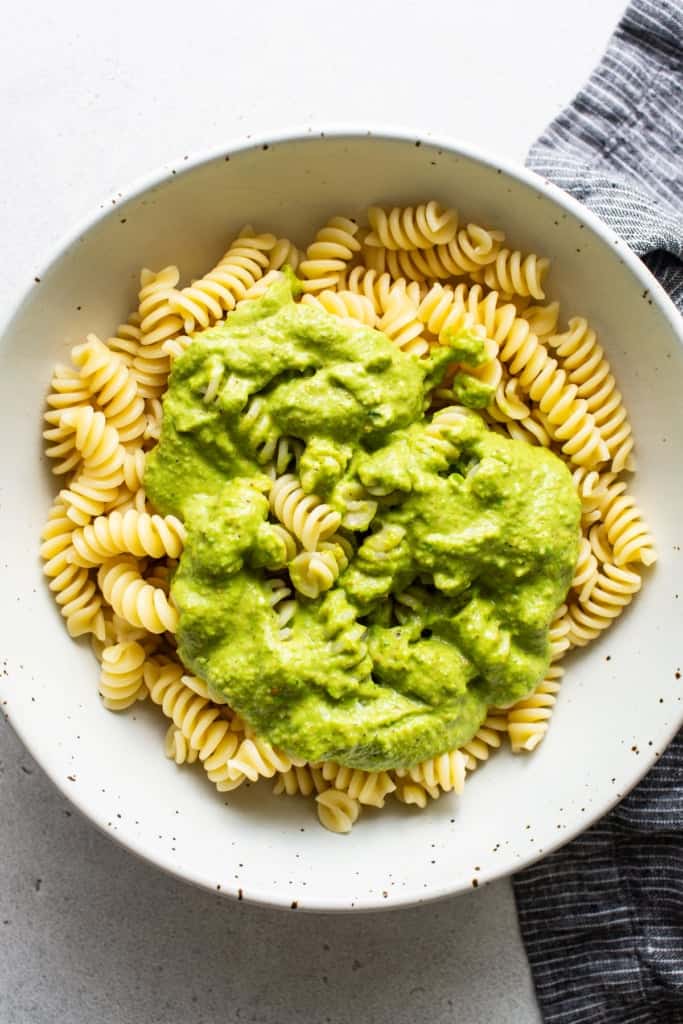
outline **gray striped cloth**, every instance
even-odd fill
[[[515,877],[514,886],[521,928],[544,1021],[559,1024],[683,1024],[683,736],[682,732],[639,786],[609,815],[569,845]],[[571,105],[550,126],[528,155],[529,166],[582,201],[612,226],[644,260],[683,311],[683,3],[676,0],[636,0],[628,8],[599,67]]]

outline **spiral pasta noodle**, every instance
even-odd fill
[[[173,734],[173,756],[178,764],[178,756],[184,753],[183,760],[194,760],[199,757],[211,781],[217,784],[226,781],[230,773],[228,765],[230,758],[239,747],[240,733],[231,729],[231,722],[222,715],[221,707],[212,701],[196,679],[183,673],[183,668],[179,663],[168,662],[163,659],[149,659],[144,666],[144,677],[151,701],[158,705],[180,735]]]
[[[580,544],[580,552],[571,586],[575,589],[582,591],[586,585],[594,582],[598,567],[598,561],[592,550],[589,538],[582,536]]]
[[[517,376],[521,386],[538,405],[543,425],[550,435],[562,443],[562,450],[574,464],[593,466],[608,458],[607,448],[583,399],[578,399],[576,386],[568,383],[566,374],[550,356],[546,348],[530,330],[527,322],[521,318],[515,317],[499,352],[500,360],[509,365],[509,372]]]
[[[314,242],[307,248],[305,259],[299,264],[298,271],[304,282],[304,289],[312,293],[335,287],[341,274],[355,254],[360,251],[360,243],[357,239],[358,227],[355,222],[347,218],[335,216],[317,233]]]
[[[277,518],[302,544],[307,551],[315,551],[320,541],[327,539],[337,530],[341,522],[341,515],[325,503],[316,494],[305,494],[297,477],[292,474],[286,474],[273,482],[269,497],[271,510]]]
[[[319,821],[329,831],[339,833],[348,833],[360,815],[360,803],[343,791],[330,788],[319,794],[316,798]]]
[[[143,676],[143,671],[146,653],[143,647],[135,641],[127,641],[103,648],[101,659],[101,669],[99,689],[105,707],[110,710],[124,710],[147,695],[147,690]]]
[[[166,756],[178,765],[195,763],[199,755],[198,751],[190,747],[181,730],[171,723],[166,731],[164,742],[164,748]]]
[[[367,213],[372,233],[366,236],[364,244],[368,246],[380,246],[390,250],[402,250],[425,249],[451,241],[456,234],[458,223],[457,213],[450,209],[442,209],[435,200],[414,207],[394,208],[387,213],[383,208],[376,206],[369,207]]]
[[[289,266],[295,273],[302,259],[302,255],[295,245],[288,238],[279,238],[270,251],[269,258],[269,271],[279,271],[285,266]]]
[[[502,736],[507,730],[507,721],[504,715],[489,714],[472,739],[462,746],[461,750],[466,759],[466,766],[468,771],[474,771],[478,764],[488,760],[492,750],[499,749],[502,743]]]
[[[566,370],[570,384],[576,385],[579,398],[584,399],[608,450],[614,472],[636,468],[632,453],[634,445],[632,430],[609,364],[593,330],[584,318],[576,317],[569,320],[569,329],[564,334],[554,335],[548,339],[548,344],[554,348],[562,366]]]
[[[122,359],[114,353],[93,334],[89,334],[85,344],[74,348],[72,357],[88,387],[90,393],[102,410],[109,425],[117,429],[121,443],[133,441],[145,432],[144,400],[139,394],[135,378]]]
[[[243,229],[216,266],[205,276],[179,291],[174,291],[169,300],[170,309],[181,318],[184,331],[188,334],[208,327],[223,317],[224,313],[233,310],[238,300],[242,299],[269,267],[269,254],[277,243],[276,237],[270,234],[254,235],[248,225]]]
[[[331,762],[324,762],[321,767],[322,778],[337,790],[345,792],[348,796],[362,804],[379,808],[384,806],[386,797],[396,789],[396,785],[387,771],[369,772],[350,768]]]
[[[399,348],[403,351],[416,356],[425,356],[429,351],[429,343],[423,336],[423,326],[418,315],[418,308],[415,298],[419,299],[419,295],[413,297],[407,290],[393,290],[388,299],[386,307],[376,326]]]
[[[64,618],[70,636],[74,638],[91,632],[103,640],[105,628],[101,597],[87,570],[73,564],[70,557],[73,523],[68,516],[66,504],[59,498],[50,511],[47,522],[41,533],[40,555],[44,562],[43,572],[49,580],[49,589],[53,594]]]
[[[296,795],[309,796],[320,793],[328,788],[328,784],[324,778],[320,768],[312,765],[304,765],[302,766],[293,766],[288,770],[277,773],[273,787],[273,794],[292,796]]]
[[[379,316],[387,307],[390,294],[396,285],[406,288],[409,283],[403,278],[399,281],[393,281],[389,273],[378,273],[374,270],[358,265],[341,273],[338,282],[338,289],[345,293],[351,293],[365,299],[371,304],[376,315]]]
[[[564,670],[559,666],[551,665],[544,678],[530,696],[518,702],[507,713],[507,729],[513,753],[534,750],[546,735],[549,723],[557,698]]]
[[[260,777],[271,778],[277,773],[285,773],[294,766],[302,766],[305,762],[300,759],[293,758],[274,747],[266,741],[256,736],[248,736],[243,739],[235,753],[228,761],[228,769],[230,776],[234,779],[242,777],[254,783]]]
[[[329,541],[321,541],[316,551],[302,551],[288,563],[290,578],[296,589],[306,597],[313,599],[332,587],[342,571],[346,568],[353,552],[351,543],[340,535],[333,535]]]
[[[368,247],[366,259],[368,265],[378,273],[388,272],[395,279],[406,278],[415,282],[437,281],[468,275],[475,277],[491,262],[496,259],[503,236],[501,232],[487,230],[479,225],[470,224],[458,231],[450,242],[426,249],[409,251],[384,249]]]
[[[416,782],[409,778],[398,778],[395,794],[396,798],[402,803],[423,809],[427,806],[429,798],[436,799],[440,796],[441,790],[437,787],[429,787],[425,784]]]
[[[633,497],[627,493],[627,485],[624,481],[613,480],[605,488],[600,503],[600,514],[607,540],[612,550],[613,560],[617,566],[624,566],[633,562],[639,562],[647,566],[653,564],[656,560],[657,556],[652,535]]]
[[[373,302],[367,297],[351,291],[334,291],[327,289],[316,294],[308,293],[303,296],[302,303],[325,311],[340,318],[343,322],[351,326],[364,326],[374,328],[377,324],[377,315],[375,311]]]
[[[98,573],[98,584],[105,599],[112,607],[117,614],[135,626],[143,627],[152,633],[175,632],[177,625],[178,614],[161,587],[154,586],[143,578],[135,559],[127,555],[122,555],[104,562],[100,567]]]
[[[600,571],[577,598],[568,602],[568,616],[569,624],[568,639],[572,646],[580,647],[597,638],[600,633],[607,629],[631,602],[634,596],[642,587],[642,579],[640,575],[630,570],[608,563],[603,565]]]
[[[396,770],[396,775],[400,778],[420,784],[428,794],[436,788],[446,792],[453,791],[458,794],[463,793],[468,763],[468,755],[461,750],[454,750],[420,763],[409,769]],[[415,793],[416,799],[409,801],[419,803],[419,796]]]
[[[270,592],[269,601],[274,612],[277,617],[280,639],[285,641],[291,637],[292,629],[290,625],[296,611],[296,600],[291,598],[292,591],[283,580],[275,578],[267,581],[267,585]]]
[[[126,366],[131,368],[135,358],[139,353],[142,334],[140,327],[140,317],[136,310],[129,317],[127,322],[119,325],[115,335],[108,337],[105,341],[106,346],[120,357]]]
[[[165,556],[177,559],[181,554],[186,534],[183,524],[174,516],[162,517],[130,509],[123,513],[115,510],[108,515],[96,518],[91,524],[75,531],[72,540],[75,553],[72,560],[77,564],[92,568],[118,554],[128,553],[141,557],[161,558]]]
[[[483,269],[473,272],[474,279],[487,285],[489,289],[509,295],[515,295],[542,300],[546,297],[541,283],[550,266],[550,260],[544,257],[540,258],[532,253],[525,256],[518,250],[501,249],[497,253],[494,260]]]
[[[67,515],[78,525],[84,525],[93,517],[102,514],[109,503],[116,500],[119,485],[123,480],[123,469],[125,454],[116,429],[108,425],[104,414],[89,405],[62,413],[61,424],[74,432],[74,445],[82,457],[82,472],[68,489],[61,491],[60,495],[67,506]]]

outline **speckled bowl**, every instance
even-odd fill
[[[298,909],[339,910],[394,907],[452,894],[513,871],[564,843],[606,812],[647,771],[681,723],[683,483],[681,470],[683,363],[681,321],[654,279],[612,231],[563,193],[533,175],[450,141],[419,140],[414,135],[339,130],[243,143],[167,168],[106,203],[61,246],[34,279],[5,328],[1,343],[2,489],[2,710],[55,784],[98,826],[133,851],[184,879],[237,898]],[[382,812],[366,811],[349,837],[330,834],[317,825],[313,802],[272,797],[266,784],[219,796],[197,770],[179,769],[163,756],[164,719],[153,706],[118,715],[104,711],[97,694],[95,662],[86,642],[70,642],[41,574],[37,539],[55,485],[41,457],[41,412],[52,365],[91,329],[105,336],[134,308],[138,267],[178,263],[185,276],[198,275],[222,253],[233,229],[248,221],[303,242],[331,213],[359,214],[369,202],[411,202],[433,197],[459,208],[469,217],[504,228],[515,245],[553,257],[550,293],[562,299],[564,314],[585,313],[598,328],[632,416],[640,469],[633,488],[658,539],[660,561],[634,605],[599,642],[567,659],[567,674],[549,736],[532,757],[502,752],[469,779],[463,798],[444,796],[422,813],[395,803]]]

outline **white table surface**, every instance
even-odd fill
[[[521,161],[531,141],[578,89],[599,57],[624,7],[624,0],[478,0],[353,0],[332,7],[310,1],[184,4],[121,0],[114,4],[44,1],[6,6],[0,38],[0,97],[3,131],[0,200],[0,311],[22,289],[57,238],[124,185],[175,158],[237,137],[295,126],[326,127],[336,122],[405,125],[421,136],[450,134]],[[297,915],[229,903],[162,875],[98,833],[59,796],[4,722],[0,722],[0,1024],[180,1024],[249,1021],[267,1024],[408,1024],[537,1022],[538,1016],[508,881],[498,882],[461,898],[412,910],[352,917]]]

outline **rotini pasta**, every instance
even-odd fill
[[[620,615],[642,586],[642,580],[638,573],[606,563],[583,590],[576,600],[570,600],[568,604],[569,628],[567,636],[571,646],[583,647],[610,626],[614,619]]]
[[[67,630],[72,638],[91,633],[104,640],[105,628],[101,597],[87,570],[73,564],[70,557],[73,523],[68,516],[66,504],[59,498],[50,511],[48,520],[41,534],[42,543],[40,553],[45,564],[43,571],[50,581],[49,586],[66,621]]]
[[[349,262],[360,249],[360,243],[355,237],[358,232],[358,226],[354,221],[343,217],[333,217],[317,234],[313,243],[307,248],[305,259],[299,264],[298,271],[304,282],[304,289],[312,293],[333,288]]]
[[[114,353],[92,333],[84,344],[73,349],[72,356],[90,393],[102,410],[109,425],[117,430],[120,442],[124,443],[133,441],[144,433],[146,424],[144,413],[144,400],[139,394],[135,378],[122,359]]]
[[[632,496],[627,493],[627,485],[624,481],[613,480],[606,487],[600,501],[600,514],[607,540],[612,550],[614,563],[618,566],[624,566],[633,562],[639,562],[647,566],[653,564],[657,557],[652,536]],[[603,560],[610,561],[609,557]]]
[[[504,236],[500,232],[487,230],[477,225],[471,224],[457,232],[450,242],[426,249],[409,251],[367,247],[366,257],[367,265],[380,274],[387,270],[393,279],[405,278],[417,282],[446,280],[469,274],[474,276],[496,258]]]
[[[307,796],[320,793],[328,788],[328,784],[325,780],[319,767],[311,765],[293,766],[286,771],[278,773],[273,788],[273,794],[291,796],[298,795]]]
[[[486,284],[489,289],[508,295],[515,295],[542,300],[546,297],[542,285],[542,281],[550,266],[550,262],[546,257],[540,258],[533,254],[525,256],[519,251],[511,251],[507,249],[501,249],[496,254],[495,259],[484,268],[473,273],[474,279]]]
[[[319,822],[331,832],[348,833],[365,805],[381,809],[389,798],[422,809],[445,793],[462,794],[467,776],[507,740],[513,753],[534,751],[547,733],[565,669],[559,663],[569,651],[592,642],[619,617],[643,585],[640,569],[656,561],[654,540],[622,474],[635,468],[633,432],[609,360],[586,318],[573,316],[559,332],[560,304],[545,296],[549,259],[511,248],[501,231],[458,220],[458,213],[433,200],[409,207],[369,207],[366,225],[341,215],[329,218],[303,253],[292,240],[244,226],[211,271],[182,288],[177,266],[141,271],[138,309],[103,342],[93,333],[71,351],[72,365],[55,366],[44,415],[45,454],[61,488],[40,536],[44,573],[71,636],[88,635],[100,663],[99,690],[105,709],[121,711],[148,697],[169,720],[163,750],[176,765],[198,763],[220,793],[269,778],[275,794],[315,798]],[[300,302],[349,326],[380,330],[401,352],[421,358],[410,363],[429,372],[432,352],[461,338],[482,340],[477,366],[453,362],[433,392],[419,442],[444,477],[453,473],[463,415],[457,388],[463,378],[489,405],[480,411],[492,430],[521,442],[551,448],[569,465],[581,504],[581,541],[572,583],[549,628],[550,666],[532,693],[508,707],[492,707],[469,742],[403,769],[367,771],[330,760],[310,763],[270,744],[179,660],[183,645],[170,584],[187,539],[180,517],[159,515],[144,491],[147,456],[160,440],[171,363],[186,354],[197,333],[224,320],[234,309],[288,283],[289,267],[301,280]],[[378,578],[407,545],[406,530],[388,517],[401,499],[403,485],[355,474],[345,437],[322,455],[284,426],[256,383],[237,416],[239,441],[264,471],[254,485],[268,497],[268,559],[258,599],[272,609],[271,637],[288,659],[307,626],[307,611],[319,598],[326,650],[343,668],[345,679],[373,686],[372,628],[327,606],[360,564]],[[412,576],[385,594],[377,620],[421,636],[426,596],[436,574]],[[203,392],[202,412],[214,417],[230,399],[231,380],[218,358]]]
[[[564,670],[559,666],[551,665],[542,681],[531,695],[513,706],[507,713],[507,728],[513,752],[533,751],[543,739],[548,729],[549,720],[555,706]]]
[[[260,777],[271,778],[277,773],[287,772],[294,766],[302,766],[306,762],[291,757],[258,737],[244,737],[235,753],[228,761],[228,771],[233,780],[241,776],[254,782]]]
[[[361,804],[380,808],[384,806],[386,796],[396,790],[396,785],[388,772],[369,772],[350,768],[331,762],[324,762],[321,767],[322,778],[337,790],[343,791],[350,797]]]
[[[372,300],[353,291],[334,291],[327,289],[315,294],[305,294],[302,299],[303,303],[322,309],[340,318],[343,322],[353,326],[360,326],[375,327],[377,323],[377,316]]]
[[[570,321],[567,333],[551,336],[547,343],[554,348],[562,366],[567,372],[569,382],[577,387],[578,397],[584,399],[606,444],[612,463],[612,470],[617,473],[625,469],[634,470],[635,463],[632,453],[634,442],[629,421],[608,362],[594,332],[583,318],[574,317]]]
[[[177,625],[177,612],[162,589],[148,582],[142,577],[136,559],[123,555],[109,560],[102,564],[98,572],[98,583],[103,596],[117,614],[133,625],[145,628],[152,633],[175,632]]]
[[[286,474],[274,481],[269,497],[271,509],[277,518],[302,544],[307,551],[315,551],[321,541],[328,539],[341,525],[341,515],[325,503],[317,495],[304,493],[297,477],[292,474]]]
[[[92,523],[74,532],[72,540],[74,551],[73,560],[76,564],[91,567],[98,565],[118,554],[128,553],[141,557],[161,558],[165,556],[176,558],[180,556],[185,538],[185,528],[177,518],[172,516],[162,517],[130,509],[123,513],[115,510],[108,515],[96,518]]]
[[[366,236],[364,244],[368,246],[379,246],[392,250],[401,250],[425,249],[450,242],[455,236],[458,224],[457,214],[454,210],[442,209],[435,200],[415,207],[393,208],[387,213],[381,207],[373,206],[368,208],[368,218],[372,231]]]
[[[330,831],[338,833],[348,833],[360,815],[360,803],[345,792],[334,789],[328,789],[316,796],[316,801],[318,808],[318,816],[321,824]]]
[[[179,291],[174,291],[169,298],[169,304],[172,311],[181,318],[184,331],[189,334],[196,330],[204,329],[223,317],[224,313],[233,309],[238,300],[242,299],[269,267],[269,254],[278,242],[272,234],[254,235],[250,226],[245,226],[218,264],[204,277]]]
[[[101,669],[99,690],[105,707],[110,710],[124,710],[147,695],[147,690],[143,676],[143,668],[146,657],[146,653],[143,647],[135,641],[128,641],[104,648],[101,657]]]
[[[291,560],[288,565],[290,577],[296,589],[310,599],[315,599],[323,592],[331,588],[340,574],[348,565],[353,549],[349,541],[340,535],[333,535],[330,540],[320,542],[315,551],[303,551]]]

